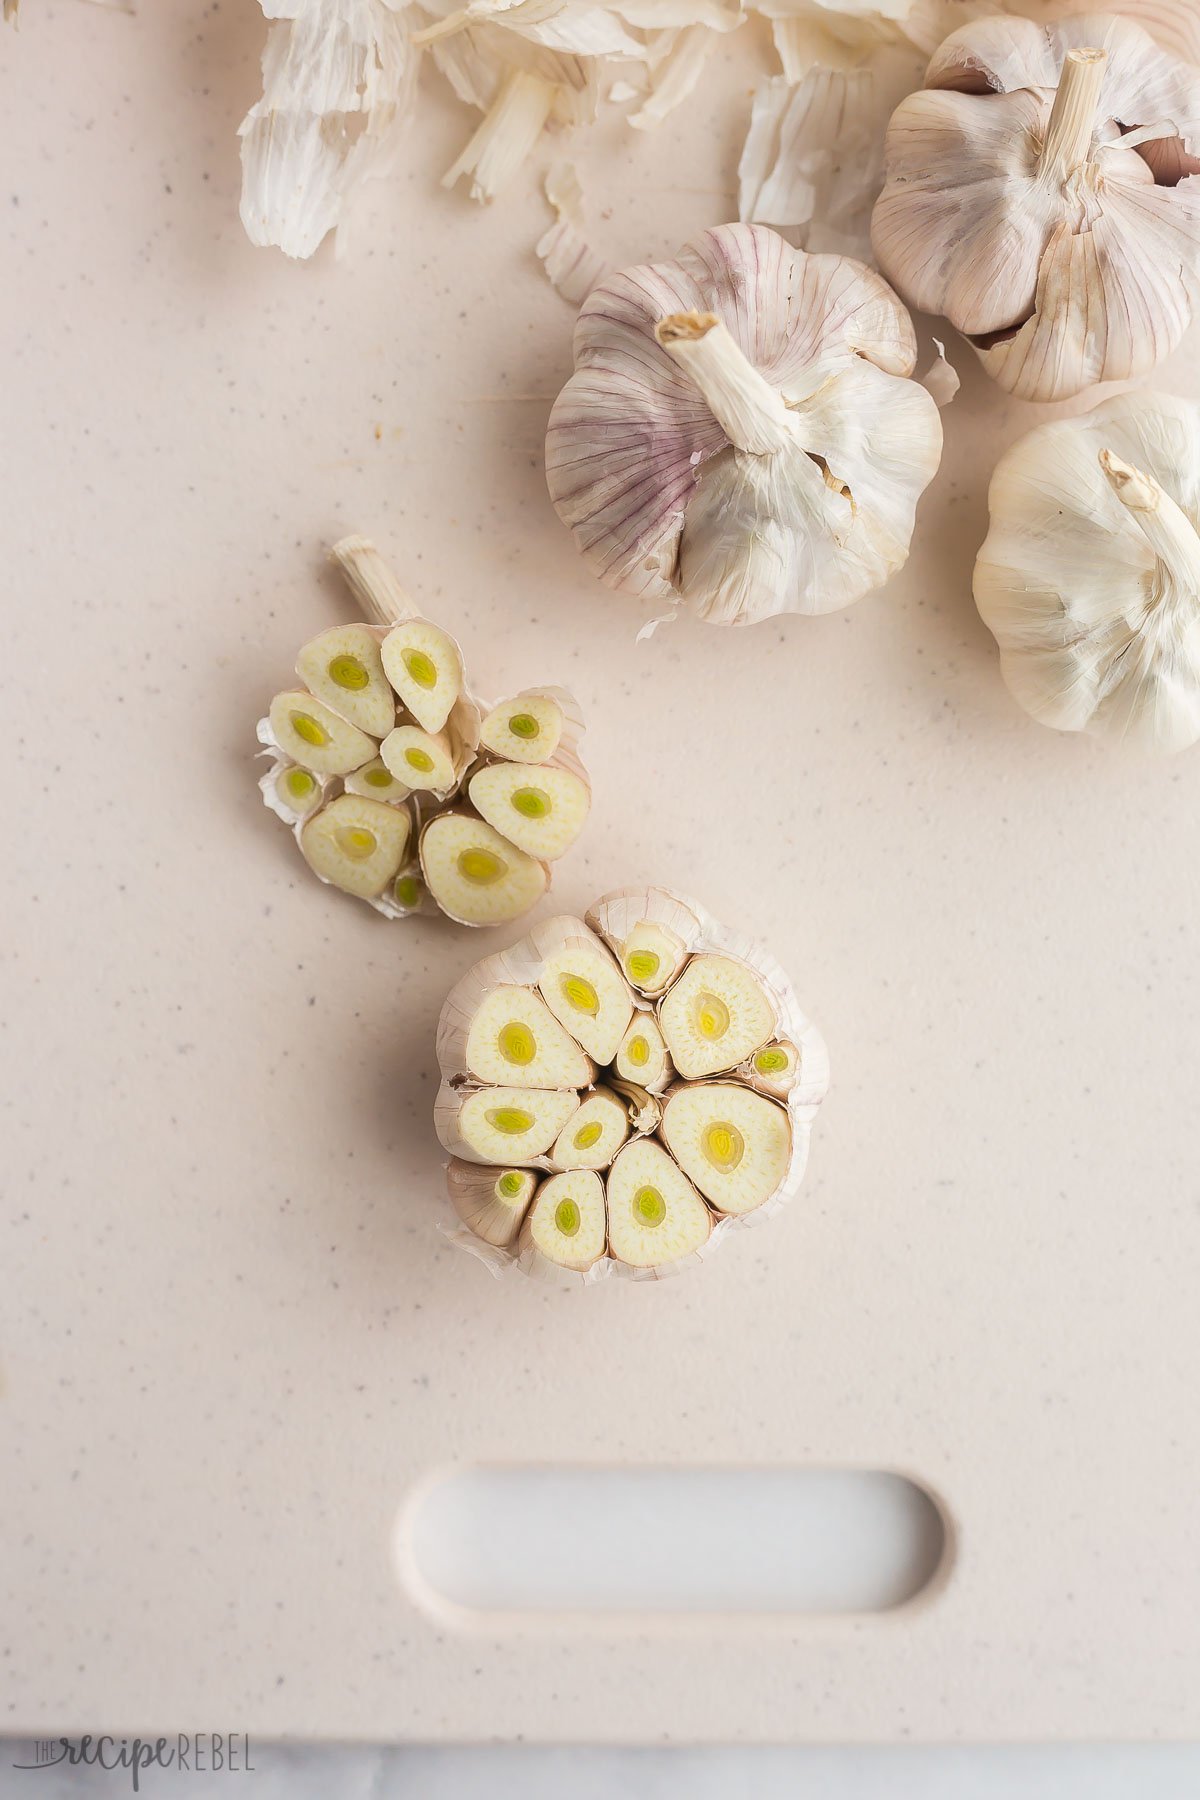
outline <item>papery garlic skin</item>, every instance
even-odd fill
[[[575,332],[575,372],[553,406],[545,448],[550,496],[594,574],[611,588],[655,601],[676,600],[711,623],[746,624],[787,612],[818,614],[842,608],[883,583],[907,558],[918,498],[937,470],[943,438],[936,404],[911,376],[917,353],[911,321],[902,304],[877,274],[847,258],[798,252],[765,226],[729,225],[705,232],[669,263],[642,266],[606,278],[584,303]]]
[[[910,305],[948,318],[971,342],[989,375],[1008,391],[1036,402],[1068,398],[1098,383],[1142,377],[1180,341],[1200,301],[1200,70],[1175,59],[1132,20],[1095,12],[1040,26],[1027,19],[996,17],[965,25],[946,40],[928,66],[925,89],[900,103],[887,130],[886,180],[872,219],[872,241],[880,266]]]
[[[527,1274],[569,1273],[592,1282],[610,1273],[653,1279],[675,1272],[715,1246],[733,1225],[771,1215],[795,1192],[804,1172],[812,1121],[828,1086],[828,1062],[821,1036],[803,1016],[789,981],[772,957],[714,921],[694,902],[664,889],[628,889],[604,897],[587,917],[550,919],[513,948],[484,959],[457,983],[443,1007],[436,1046],[442,1082],[435,1106],[437,1136],[452,1156],[447,1181],[459,1221],[453,1239],[496,1270],[515,1259]],[[678,1080],[666,1047],[671,1040],[686,1049],[688,1021],[699,1006],[712,1016],[697,1029],[706,1049],[700,1064],[726,1068],[719,1082]],[[668,951],[657,999],[651,1000],[622,972],[628,946],[654,943]],[[744,1060],[749,1045],[778,1047],[763,1074],[779,1089],[767,1096]],[[542,1179],[513,1250],[516,1228],[503,1202],[529,1203],[521,1171]],[[600,1049],[611,1061],[588,1060]],[[644,1056],[628,1055],[640,1041]]]
[[[310,867],[320,879],[368,903],[387,918],[411,917],[432,903],[444,916],[467,926],[495,926],[520,917],[539,901],[550,883],[550,864],[568,850],[583,827],[590,805],[590,786],[577,749],[583,726],[577,704],[564,689],[524,689],[502,708],[483,709],[467,689],[461,649],[448,633],[419,615],[372,543],[353,536],[333,546],[331,554],[371,622],[330,628],[303,645],[296,668],[305,685],[276,694],[257,732],[272,765],[259,782],[265,804],[290,826]],[[515,745],[525,760],[511,763],[503,753]]]
[[[1129,393],[1112,398],[1082,417],[1047,422],[1016,442],[997,465],[989,491],[990,528],[973,574],[976,605],[999,644],[1003,677],[1017,701],[1040,722],[1063,731],[1086,731],[1158,752],[1179,752],[1200,740],[1200,406],[1159,393]]]

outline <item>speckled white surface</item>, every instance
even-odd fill
[[[6,664],[3,1354],[6,1528],[0,1543],[0,1695],[11,1732],[145,1725],[428,1740],[810,1741],[1187,1735],[1200,1714],[1195,1520],[1200,1227],[1193,1141],[1199,818],[1194,758],[1154,767],[1050,735],[1014,709],[968,595],[989,463],[1035,416],[967,376],[907,572],[849,614],[730,636],[676,627],[635,648],[636,610],[595,590],[544,498],[539,451],[548,403],[569,368],[570,316],[529,257],[545,210],[530,192],[483,213],[435,188],[469,122],[449,103],[429,107],[399,179],[371,195],[353,260],[296,268],[247,246],[236,223],[236,125],[257,86],[257,7],[162,0],[133,16],[68,0],[31,1],[1,63]],[[554,890],[566,910],[625,880],[677,883],[769,939],[829,1038],[835,1074],[803,1201],[684,1281],[571,1293],[494,1281],[439,1240],[432,1037],[441,997],[482,945],[445,927],[390,925],[310,881],[253,785],[253,723],[304,637],[347,613],[320,546],[348,528],[374,533],[418,595],[500,681],[543,671],[573,685],[590,715],[595,819]],[[418,1480],[461,1460],[551,1458],[879,1465],[914,1473],[943,1500],[959,1540],[951,1579],[930,1598],[888,1619],[512,1630],[426,1616],[398,1588],[389,1554],[396,1513]],[[581,154],[608,254],[657,253],[728,211],[742,108],[713,80],[665,137],[614,131]],[[1159,386],[1197,393],[1193,343],[1160,372]]]

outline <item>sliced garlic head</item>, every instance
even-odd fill
[[[447,1147],[466,1160],[495,1165],[525,1164],[544,1155],[576,1108],[576,1096],[571,1092],[496,1085],[468,1092],[461,1100]]]
[[[661,1129],[666,1146],[699,1190],[721,1214],[744,1214],[767,1202],[779,1190],[790,1168],[793,1135],[787,1110],[767,1097],[735,1083],[710,1083],[680,1088],[666,1098]]]
[[[565,1170],[577,1168],[606,1169],[629,1136],[630,1124],[626,1107],[618,1096],[604,1089],[596,1089],[583,1101],[564,1127],[549,1154],[549,1160],[555,1168]]]
[[[447,794],[454,790],[456,781],[453,756],[449,740],[444,733],[433,734],[416,725],[403,724],[390,731],[380,745],[380,759],[396,779],[415,791]]]
[[[446,813],[434,818],[424,828],[420,842],[421,865],[426,884],[440,908],[450,917],[463,924],[488,925],[503,923],[521,916],[541,898],[549,882],[545,866],[524,854],[483,821],[462,814]]]
[[[442,730],[464,687],[464,673],[461,653],[455,641],[443,630],[423,619],[409,618],[391,628],[382,643],[382,665],[392,686],[411,715],[425,731],[435,734]]]
[[[990,527],[975,567],[974,594],[980,614],[999,644],[1002,675],[1018,703],[1040,722],[1062,731],[1087,731],[1155,751],[1178,752],[1200,740],[1200,406],[1158,393],[1136,392],[1115,396],[1078,418],[1052,420],[1019,439],[998,462],[989,491]]]
[[[661,1030],[653,1013],[638,1010],[634,1015],[623,1037],[613,1064],[616,1074],[650,1092],[665,1085],[672,1071],[671,1064]]]
[[[600,1177],[590,1170],[578,1169],[551,1176],[539,1189],[522,1234],[522,1245],[562,1268],[581,1273],[591,1268],[604,1253],[606,1237],[606,1213],[604,1191]]]
[[[590,1082],[593,1065],[535,991],[509,984],[493,988],[481,1002],[468,1028],[465,1053],[468,1072],[479,1081],[531,1087],[577,1088]]]
[[[885,184],[872,217],[872,242],[881,267],[912,306],[947,317],[971,341],[988,373],[1005,389],[1031,401],[1063,400],[1099,382],[1142,377],[1180,340],[1200,299],[1200,211],[1189,178],[1200,171],[1200,70],[1173,57],[1133,20],[1096,14],[1041,24],[1025,18],[991,17],[964,24],[933,55],[922,90],[900,103],[887,132]]]
[[[403,864],[409,841],[410,822],[406,812],[383,803],[344,793],[304,824],[300,836],[301,849],[310,866],[321,879],[361,898],[376,898],[386,890]]]
[[[608,1233],[611,1255],[625,1264],[645,1268],[668,1266],[700,1250],[712,1232],[712,1216],[686,1174],[656,1141],[644,1137],[621,1149],[607,1177]]]
[[[382,738],[395,724],[396,699],[382,667],[378,634],[366,625],[348,625],[327,630],[304,646],[297,659],[296,672],[309,691],[353,725],[376,738]]]
[[[590,791],[586,783],[571,771],[545,764],[533,771],[527,764],[495,763],[482,768],[469,780],[470,799],[483,818],[526,853],[551,862],[562,856],[574,843],[586,821],[590,805]]]
[[[524,1217],[537,1186],[537,1178],[530,1170],[518,1168],[504,1169],[486,1168],[453,1158],[447,1168],[447,1183],[451,1201],[460,1219],[477,1238],[498,1248],[507,1248],[515,1243]]]
[[[678,1073],[690,1080],[733,1069],[776,1033],[776,1011],[761,980],[747,964],[723,956],[705,955],[693,957],[662,1003],[659,1017],[667,1046]]]
[[[774,1209],[795,1191],[803,1175],[811,1123],[829,1080],[824,1045],[801,1013],[787,978],[769,956],[667,889],[627,890],[606,897],[588,914],[598,930],[568,916],[537,925],[523,941],[480,962],[457,982],[443,1006],[436,1045],[442,1081],[435,1110],[438,1135],[449,1151],[496,1177],[530,1165],[559,1177],[584,1173],[606,1185],[540,1187],[515,1253],[528,1270],[542,1259],[578,1271],[666,1274],[751,1212]],[[617,945],[645,942],[642,926],[669,932],[684,961],[672,957],[664,993],[654,1003],[639,995],[598,932]],[[721,1081],[677,1079],[669,1049],[673,1029],[684,1057],[705,1076],[719,1063]],[[583,1230],[582,1192],[597,1210],[585,1256],[561,1241]],[[558,1198],[573,1202],[560,1219],[553,1223]]]
[[[498,704],[485,715],[480,728],[480,747],[508,761],[538,764],[550,761],[554,756],[563,733],[564,717],[561,705],[551,695],[531,693]]]
[[[609,587],[653,600],[679,601],[713,624],[751,623],[783,612],[822,613],[844,607],[883,583],[907,558],[918,498],[939,466],[942,436],[937,404],[912,375],[917,347],[909,313],[877,274],[844,257],[806,254],[763,226],[738,224],[707,231],[670,261],[607,276],[583,303],[575,333],[575,371],[551,411],[545,466],[551,498],[593,572]]]
[[[379,756],[370,762],[344,778],[345,791],[365,797],[400,804],[409,797],[410,787],[398,780]]]
[[[287,757],[317,774],[325,776],[343,776],[374,758],[376,748],[374,740],[335,713],[321,701],[307,692],[296,690],[279,693],[271,703],[268,718],[271,733],[275,742]]]
[[[590,788],[576,749],[584,725],[572,696],[562,689],[528,688],[485,712],[466,688],[461,651],[447,632],[418,616],[376,547],[363,537],[349,537],[334,545],[330,554],[372,622],[330,628],[302,647],[296,667],[306,687],[277,694],[257,733],[271,763],[258,782],[265,804],[289,826],[314,870],[393,920],[437,909],[460,924],[502,925],[534,906],[549,886],[548,861],[564,854],[589,814]],[[402,817],[373,833],[364,823],[349,837],[347,808],[325,816],[342,799],[386,804]]]

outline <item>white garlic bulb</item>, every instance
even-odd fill
[[[593,1280],[614,1272],[643,1277],[668,1274],[707,1251],[736,1223],[771,1213],[796,1191],[803,1173],[812,1121],[829,1083],[823,1040],[801,1013],[790,983],[771,957],[710,919],[694,902],[658,888],[606,895],[587,916],[549,920],[510,950],[483,960],[456,985],[443,1008],[437,1041],[442,1084],[434,1113],[439,1137],[451,1154],[447,1191],[464,1230],[454,1239],[496,1268],[516,1259],[527,1272],[567,1272]]]
[[[1200,406],[1158,393],[1127,393],[1108,400],[1083,417],[1046,423],[1015,442],[996,467],[989,492],[990,528],[975,568],[974,591],[980,613],[999,644],[1004,678],[1019,703],[1041,722],[1064,731],[1085,730],[1167,752],[1185,749],[1200,739]]]
[[[1089,13],[1042,27],[1025,18],[993,17],[964,26],[947,39],[928,66],[925,89],[901,102],[887,130],[885,185],[872,215],[872,242],[881,267],[910,305],[948,318],[972,343],[989,375],[1010,392],[1037,402],[1070,397],[1097,383],[1142,376],[1179,342],[1200,301],[1200,91],[1200,71],[1160,48],[1143,28],[1128,19]]]
[[[259,782],[266,804],[290,826],[313,873],[393,919],[421,911],[427,900],[455,922],[476,926],[504,924],[527,913],[549,887],[550,865],[572,847],[590,810],[590,784],[575,749],[583,724],[572,696],[560,689],[528,689],[484,712],[468,691],[461,652],[452,636],[416,613],[373,544],[355,536],[335,545],[331,554],[373,622],[330,628],[302,648],[295,668],[303,685],[276,695],[257,733],[272,763]]]
[[[550,497],[594,573],[611,588],[654,600],[678,600],[711,623],[742,625],[786,612],[818,614],[846,606],[883,583],[907,559],[917,500],[937,469],[943,440],[937,406],[911,375],[917,348],[906,308],[876,274],[848,258],[799,252],[765,227],[742,224],[708,230],[668,263],[637,267],[604,279],[582,306],[575,334],[575,371],[553,407],[545,450]]]

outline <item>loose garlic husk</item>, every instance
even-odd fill
[[[900,103],[887,131],[885,184],[872,218],[872,242],[881,267],[910,305],[948,318],[971,342],[989,375],[1008,391],[1035,402],[1070,398],[1096,383],[1143,376],[1179,342],[1200,300],[1200,72],[1174,58],[1129,19],[1094,13],[1041,26],[1027,19],[995,17],[962,26],[934,53],[922,90]]]
[[[739,1221],[769,1215],[796,1191],[803,1174],[812,1122],[829,1083],[822,1038],[801,1013],[791,985],[773,958],[716,923],[694,902],[662,889],[629,889],[604,897],[584,920],[559,917],[539,926],[510,950],[487,958],[461,978],[444,1005],[436,1043],[442,1082],[434,1113],[439,1137],[452,1156],[446,1179],[461,1228],[454,1239],[496,1268],[515,1262],[528,1273],[566,1273],[592,1281],[612,1272],[641,1277],[666,1275],[699,1257]],[[683,1072],[694,1065],[720,1076],[692,1081]]]
[[[576,750],[583,723],[572,695],[555,688],[529,689],[485,711],[468,691],[460,648],[448,633],[416,613],[376,549],[363,538],[348,538],[333,547],[332,557],[373,622],[330,628],[303,646],[296,665],[303,687],[277,694],[257,733],[272,763],[259,782],[266,805],[290,826],[309,865],[320,879],[364,900],[390,919],[423,911],[427,899],[459,924],[485,926],[514,921],[535,905],[549,887],[550,864],[572,847],[590,810],[590,785]]]
[[[1003,677],[1018,703],[1043,723],[1063,731],[1083,730],[1165,752],[1180,751],[1200,740],[1200,406],[1165,394],[1132,392],[1109,399],[1082,417],[1044,423],[1016,442],[998,463],[989,490],[990,528],[974,570],[977,609],[999,644]]]
[[[670,263],[642,266],[605,278],[583,304],[575,334],[575,372],[553,406],[545,448],[550,498],[594,573],[609,587],[641,597],[679,602],[713,624],[746,624],[786,612],[818,614],[844,607],[885,582],[907,559],[917,500],[939,466],[942,435],[937,405],[911,376],[917,351],[910,315],[878,275],[848,258],[799,252],[765,227],[742,224],[708,230]]]

